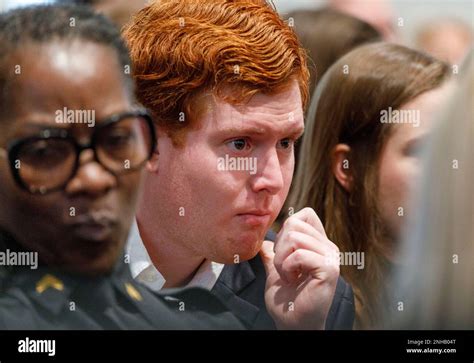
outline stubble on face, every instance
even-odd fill
[[[238,106],[227,103],[212,96],[207,97],[208,106],[199,121],[199,126],[188,130],[184,147],[176,147],[165,132],[159,132],[158,145],[157,170],[147,177],[138,215],[141,225],[155,223],[153,234],[173,243],[177,250],[184,249],[192,256],[198,256],[218,262],[233,263],[251,259],[258,253],[265,234],[277,216],[287,195],[292,178],[294,165],[293,142],[302,134],[304,127],[301,99],[298,86],[295,81],[287,90],[275,95],[256,95],[247,104]]]

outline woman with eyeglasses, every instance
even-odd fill
[[[180,312],[173,313],[180,308],[176,303],[166,306],[165,300],[132,281],[123,249],[134,214],[142,167],[150,157],[155,147],[154,127],[147,113],[134,105],[132,82],[128,74],[129,58],[118,32],[105,18],[81,7],[59,6],[42,6],[16,10],[0,15],[0,329],[115,329],[241,327],[210,294],[202,297],[211,312],[224,314],[218,319],[207,315],[199,321]],[[80,115],[88,115],[93,122],[84,123]],[[192,290],[182,295],[202,293]]]

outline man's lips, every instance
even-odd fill
[[[241,213],[237,214],[237,217],[244,223],[248,225],[253,226],[268,225],[270,221],[272,216],[272,212],[271,211],[263,210],[250,210],[252,211],[248,211]]]
[[[239,215],[253,215],[260,216],[271,215],[274,213],[270,210],[260,209],[252,209],[254,210],[249,210],[239,213]]]

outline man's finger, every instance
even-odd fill
[[[283,240],[285,240],[285,235],[290,231],[295,231],[304,233],[314,237],[314,238],[318,238],[321,234],[311,225],[298,218],[290,218],[284,225],[281,229],[279,233],[276,237],[276,241]],[[274,249],[276,253],[280,245],[276,242]]]
[[[262,245],[261,249],[259,253],[261,257],[266,273],[267,276],[277,273],[277,272],[274,265],[274,260],[275,254],[273,250],[274,246],[274,243],[270,241],[266,240],[265,240]]]
[[[325,279],[328,274],[332,275],[333,274],[339,276],[339,265],[319,254],[308,250],[300,249],[291,254],[283,261],[281,273],[281,277],[289,281],[294,281],[295,277],[300,274],[311,274],[314,278]]]
[[[313,226],[317,230],[325,236],[327,237],[324,227],[321,221],[314,210],[312,208],[306,207],[296,213],[289,218],[297,218]]]
[[[277,270],[281,275],[282,266],[283,262],[290,254],[299,249],[309,250],[324,256],[329,256],[334,254],[334,249],[311,236],[307,234],[295,231],[290,231],[281,238],[286,238],[279,240],[275,255],[274,263]],[[320,234],[319,234],[319,239],[327,239]],[[318,234],[320,232],[314,231]]]

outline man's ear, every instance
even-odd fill
[[[346,144],[337,144],[333,149],[331,154],[332,166],[332,170],[334,175],[336,179],[339,183],[346,191],[350,191],[352,187],[353,182],[353,178],[351,172],[349,161],[349,154],[351,150],[350,146]]]
[[[159,154],[158,146],[157,144],[150,159],[146,164],[146,170],[151,173],[156,173],[158,172]]]

